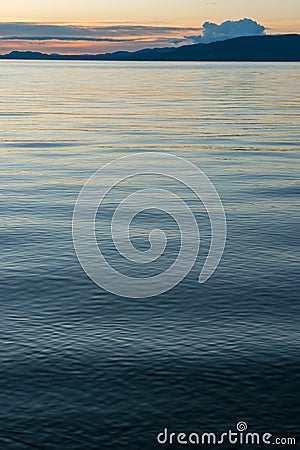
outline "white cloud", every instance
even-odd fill
[[[262,35],[265,34],[265,27],[251,19],[245,18],[237,21],[233,21],[229,20],[224,22],[219,25],[215,23],[211,22],[204,22],[202,30],[202,35],[196,35],[186,36],[186,39],[194,43],[206,43],[244,36]]]

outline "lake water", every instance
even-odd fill
[[[299,164],[299,64],[251,63],[158,63],[2,61],[0,65],[1,96],[0,100],[1,212],[0,222],[1,286],[0,449],[88,450],[157,449],[156,435],[166,427],[175,432],[226,432],[243,419],[251,432],[268,432],[277,437],[297,436],[297,385],[300,362],[297,324],[299,287],[297,240],[299,217],[297,206]],[[209,176],[221,196],[227,214],[228,236],[225,252],[218,270],[206,284],[200,286],[197,281],[209,244],[209,224],[204,210],[182,186],[180,196],[195,209],[202,226],[203,246],[194,268],[185,280],[172,290],[157,297],[142,300],[117,297],[102,290],[87,277],[78,262],[73,247],[71,225],[74,205],[83,183],[102,165],[120,156],[143,151],[169,152],[193,162]],[[144,245],[151,225],[168,227],[171,234],[169,258],[177,252],[178,236],[166,216],[149,217],[146,213],[138,218],[135,228],[137,245]],[[106,214],[99,226],[105,234],[118,193],[107,205]],[[168,181],[158,176],[154,185],[168,185]],[[123,185],[122,193],[131,192],[133,186]],[[136,179],[137,187],[152,181]],[[117,259],[108,244],[107,255]],[[155,267],[159,272],[165,261]]]

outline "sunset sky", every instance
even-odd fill
[[[0,53],[7,53],[13,50],[27,50],[54,53],[100,53],[119,50],[134,50],[146,47],[165,46],[213,40],[240,35],[270,33],[300,33],[300,0],[294,0],[187,0],[152,0],[148,2],[140,0],[45,0],[11,0],[1,2],[0,37]],[[221,28],[207,25],[203,28],[203,23],[208,22],[219,24],[225,21],[231,21]],[[231,23],[246,17],[255,21],[264,27],[246,21],[235,24]],[[216,37],[212,39],[212,31]],[[204,31],[205,39],[201,37]]]

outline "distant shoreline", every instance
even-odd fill
[[[285,35],[271,35],[242,37],[204,44],[185,45],[180,47],[170,47],[149,49],[145,49],[134,52],[119,51],[114,53],[100,54],[74,55],[48,54],[37,52],[26,52],[14,51],[8,54],[0,55],[0,60],[26,60],[81,61],[162,61],[179,62],[179,61],[192,62],[300,62],[300,34],[287,34]]]

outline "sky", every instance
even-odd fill
[[[154,0],[148,1],[140,0],[0,0],[1,9],[0,26],[0,53],[7,53],[13,50],[26,51],[38,51],[50,53],[101,53],[122,50],[136,50],[141,48],[180,45],[198,42],[209,42],[241,35],[291,33],[300,33],[300,0]],[[240,20],[246,18],[252,20]]]

